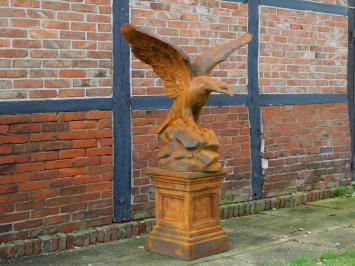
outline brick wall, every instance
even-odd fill
[[[313,104],[311,105],[281,106],[265,107],[262,109],[263,125],[263,135],[265,139],[265,152],[264,157],[268,162],[268,167],[264,169],[265,177],[263,188],[263,192],[266,197],[291,193],[299,191],[308,191],[333,187],[345,180],[350,179],[349,173],[351,160],[349,123],[348,116],[347,104]]]
[[[52,234],[58,232],[64,232],[111,223],[112,219],[112,125],[111,112],[105,111],[90,111],[86,112],[40,113],[29,115],[0,115],[0,218],[0,243],[15,239],[23,239],[35,237],[44,234]]]
[[[111,18],[111,0],[59,1],[46,1],[33,0],[29,1],[15,0],[2,0],[0,6],[0,99],[48,98],[111,96],[112,39]]]
[[[267,7],[262,7],[260,16],[260,90],[264,93],[346,93],[347,79],[347,36],[348,32],[347,17],[343,16],[306,11],[300,11],[288,9]]]

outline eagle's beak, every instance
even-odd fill
[[[213,91],[229,95],[229,96],[233,96],[234,94],[234,93],[230,86],[224,82],[218,80],[214,80],[214,82],[212,84],[212,91]]]

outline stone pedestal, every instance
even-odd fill
[[[186,260],[191,260],[223,252],[229,250],[229,242],[228,237],[220,225],[219,212],[220,190],[223,179],[226,172],[222,171],[213,173],[193,172],[178,172],[166,170],[158,168],[150,168],[146,172],[151,176],[156,195],[156,224],[147,237],[147,249],[150,251],[175,257]]]

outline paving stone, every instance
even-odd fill
[[[73,233],[74,241],[74,245],[78,247],[82,247],[87,246],[90,244],[90,236],[88,231],[78,231]]]
[[[25,242],[22,240],[17,240],[13,241],[13,243],[16,247],[16,252],[17,256],[24,256],[25,254]]]
[[[74,243],[75,245],[74,238],[74,237],[72,233],[68,233],[70,234],[67,234],[66,241],[67,239],[66,247],[67,245],[67,249],[71,249],[74,248]]]
[[[62,233],[58,233],[57,235],[59,238],[58,245],[58,249],[59,251],[64,250],[66,249],[67,239],[67,238],[66,234]]]
[[[104,235],[104,242],[107,243],[111,241],[111,227],[109,226],[105,226],[103,227]]]
[[[56,235],[52,235],[51,238],[52,245],[51,247],[51,251],[57,251],[59,248],[59,240],[60,238]]]
[[[27,256],[33,255],[33,241],[30,239],[22,241],[24,242],[25,254]]]
[[[42,251],[42,244],[40,240],[41,239],[36,238],[38,239],[33,239],[33,255],[36,255],[41,253]]]
[[[103,228],[98,228],[96,229],[97,233],[97,242],[102,243],[104,243],[105,237],[105,232]]]
[[[7,243],[9,244],[1,245],[0,246],[0,258],[5,258],[9,259],[14,257],[16,254],[16,245],[12,243]],[[1,259],[0,261],[1,263]]]
[[[93,229],[91,230],[89,230],[90,244],[95,244],[97,242],[98,234],[97,230]]]
[[[119,225],[119,239],[123,239],[127,237],[127,233],[125,225]]]
[[[49,235],[44,235],[37,237],[41,240],[42,244],[42,250],[43,252],[47,252],[47,253],[51,251],[51,236]]]
[[[119,225],[117,224],[112,224],[111,227],[111,240],[113,240],[114,241],[119,239]]]

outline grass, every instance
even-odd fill
[[[319,257],[302,256],[294,258],[292,261],[286,262],[261,263],[260,266],[355,266],[355,249],[351,249],[353,250],[349,250],[341,252],[328,252],[323,254]]]
[[[340,186],[341,185],[337,186],[336,196],[337,195],[339,197],[349,197],[353,196],[354,192],[354,187],[352,186],[346,186],[348,187]]]

